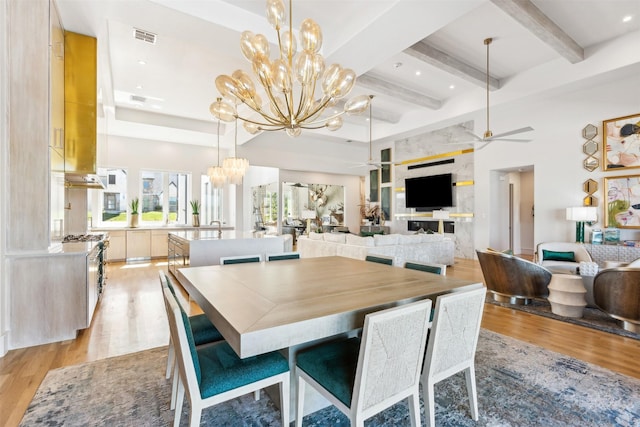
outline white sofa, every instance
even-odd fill
[[[312,233],[308,236],[300,237],[297,242],[297,250],[302,258],[306,258],[326,256],[341,256],[364,260],[367,254],[392,257],[394,266],[403,267],[406,261],[428,262],[449,265],[454,265],[455,242],[448,236],[440,234],[413,234],[409,235],[399,234],[377,235],[365,237],[344,233]]]

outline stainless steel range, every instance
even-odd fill
[[[71,234],[64,237],[62,243],[99,242],[87,256],[87,273],[88,287],[95,290],[95,292],[89,292],[89,299],[88,303],[90,307],[94,307],[101,295],[106,284],[106,272],[107,250],[109,243],[109,237],[108,233],[89,233],[85,234]]]

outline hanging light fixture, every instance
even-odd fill
[[[244,158],[237,158],[237,119],[235,119],[234,151],[234,157],[226,157],[223,163],[223,168],[224,174],[227,178],[231,184],[237,185],[241,184],[246,171],[249,166],[248,160]]]
[[[286,20],[285,7],[282,0],[267,0],[267,19],[276,31],[279,50],[277,58],[270,59],[269,43],[265,35],[244,31],[241,36],[240,47],[243,55],[252,65],[253,71],[267,98],[267,104],[263,103],[249,74],[242,70],[236,70],[230,75],[221,75],[216,78],[216,86],[221,95],[230,101],[243,103],[254,113],[249,117],[240,116],[234,106],[223,102],[210,112],[225,122],[229,116],[243,121],[244,128],[252,134],[262,131],[284,130],[292,137],[300,135],[302,129],[314,129],[325,128],[334,131],[342,127],[342,114],[357,114],[366,110],[369,102],[369,95],[356,96],[345,103],[342,111],[329,115],[322,115],[327,108],[336,105],[337,101],[349,94],[356,81],[355,71],[334,63],[325,68],[325,60],[319,52],[322,44],[322,33],[319,25],[309,17],[302,21],[299,33],[299,43],[301,51],[297,52],[298,41],[294,35],[292,25],[292,0],[289,0],[289,29],[281,31]]]
[[[220,121],[218,118],[217,129],[217,165],[208,168],[207,174],[212,185],[216,188],[222,188],[226,180],[226,176],[223,169],[220,165]],[[222,101],[222,98],[216,98],[218,103]]]

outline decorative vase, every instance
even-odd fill
[[[199,227],[200,225],[200,219],[199,214],[193,214],[192,220],[194,228],[195,227]]]
[[[130,217],[130,227],[133,228],[138,228],[139,214],[135,213],[137,214],[131,214]]]

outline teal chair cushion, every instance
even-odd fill
[[[436,274],[441,274],[443,270],[439,267],[410,262],[406,262],[405,264],[405,268],[413,269],[431,273]]]
[[[296,361],[297,367],[305,372],[348,407],[350,407],[357,366],[360,344],[360,338],[353,338],[346,340],[336,341],[309,348],[298,352]]]
[[[205,314],[200,314],[189,317],[192,332],[195,344],[197,346],[223,340],[224,339],[218,330],[211,322]]]
[[[543,258],[542,256],[543,261],[562,261],[575,262],[575,254],[573,251],[565,252],[552,251],[548,250],[543,250]]]
[[[222,343],[198,349],[197,353],[201,369],[200,392],[203,399],[279,374],[289,371],[288,362],[279,352],[275,351],[257,356],[240,359],[226,341]]]
[[[391,259],[380,257],[375,256],[371,255],[367,255],[365,259],[366,261],[375,262],[388,265],[392,265],[393,264],[393,260]]]
[[[244,263],[256,262],[260,262],[260,258],[258,257],[249,257],[245,258],[231,259],[223,260],[223,264],[226,265]]]

